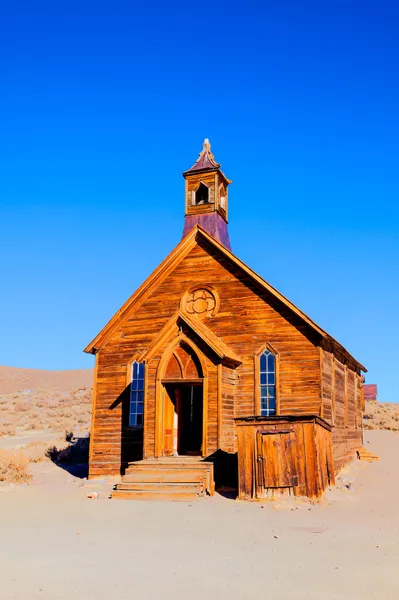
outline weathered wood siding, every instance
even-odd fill
[[[107,474],[119,474],[121,462],[140,458],[142,442],[142,431],[128,429],[128,413],[129,393],[126,382],[127,378],[127,363],[119,364],[117,360],[110,361],[107,352],[101,352],[97,357],[97,377],[95,383],[95,399],[91,435],[90,460],[90,477]]]
[[[222,372],[221,391],[220,399],[221,403],[220,412],[220,430],[219,445],[220,449],[226,452],[237,452],[237,444],[234,419],[235,415],[235,411],[237,384],[237,370],[229,368],[223,365],[221,368]]]
[[[343,364],[330,352],[322,350],[322,379],[323,417],[333,426],[332,436],[335,466],[337,472],[353,456],[357,448],[362,446],[362,437],[361,376]]]
[[[222,393],[218,392],[218,366],[205,354],[209,370],[208,393],[208,426],[207,455],[212,454],[221,443],[229,452],[235,450],[231,400],[232,391],[234,386],[234,413],[235,417],[255,415],[258,410],[255,398],[254,356],[267,341],[277,350],[279,365],[279,403],[281,415],[321,413],[321,398],[320,357],[316,333],[298,317],[264,288],[260,289],[251,277],[234,265],[212,246],[202,239],[179,264],[122,320],[98,352],[98,374],[96,386],[96,400],[92,431],[90,475],[119,472],[120,462],[127,462],[140,453],[140,432],[129,430],[126,418],[128,403],[127,375],[128,366],[132,359],[147,348],[178,308],[181,299],[186,290],[195,284],[212,284],[220,298],[220,309],[217,315],[206,321],[207,326],[243,359],[242,365],[237,368],[233,378],[222,372]],[[146,367],[145,436],[144,457],[154,456],[155,440],[155,409],[156,375],[162,351],[152,358]],[[342,413],[344,382],[337,376],[339,413],[338,420],[343,421]],[[223,419],[218,428],[218,415]]]
[[[187,175],[186,184],[186,215],[193,215],[206,214],[211,212],[218,211],[224,218],[227,222],[227,216],[228,192],[226,183],[219,172],[214,171],[207,173],[191,173]],[[193,195],[198,188],[202,181],[208,187],[209,193],[208,204],[195,205],[192,201]],[[225,205],[221,207],[221,199],[220,195],[221,189],[225,200]]]
[[[327,486],[335,482],[330,425],[319,417],[305,415],[293,417],[259,417],[237,420],[238,450],[239,498],[245,500],[260,499],[278,494],[289,494],[314,498],[320,497]]]
[[[186,202],[186,214],[203,214],[215,211],[217,198],[216,177],[214,172],[209,173],[204,173],[192,175],[187,179],[186,186],[187,193]],[[208,204],[202,204],[198,205],[192,204],[192,193],[196,191],[202,181],[207,186],[209,191]]]

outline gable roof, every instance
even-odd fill
[[[151,292],[153,287],[165,278],[188,254],[195,246],[201,237],[245,273],[255,282],[278,300],[294,314],[320,336],[326,346],[343,355],[346,360],[354,363],[357,368],[367,373],[366,368],[360,363],[338,342],[295,305],[262,278],[224,246],[207,233],[198,223],[193,228],[157,268],[115,314],[100,332],[84,350],[84,352],[95,354],[101,347],[116,328],[129,310],[140,305],[148,296]]]
[[[219,358],[224,363],[232,364],[236,366],[243,362],[241,358],[215,334],[200,320],[192,317],[182,310],[178,310],[166,324],[160,332],[151,343],[143,355],[140,356],[140,361],[149,360],[157,353],[159,349],[171,336],[174,330],[178,330],[178,323],[182,322],[188,326]]]

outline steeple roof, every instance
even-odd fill
[[[218,170],[221,175],[227,184],[229,184],[232,182],[223,173],[220,168],[221,164],[217,163],[214,156],[211,151],[211,146],[208,138],[205,138],[202,151],[199,153],[199,157],[192,167],[183,173],[184,178],[185,176],[193,173],[200,172],[213,171]]]
[[[185,173],[193,172],[201,170],[213,170],[218,169],[221,165],[217,163],[211,151],[211,146],[208,138],[206,138],[203,143],[203,148],[199,155],[198,159],[195,163],[189,170],[185,171]]]

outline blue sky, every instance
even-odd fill
[[[399,401],[398,367],[398,194],[399,126],[398,40],[399,10],[398,2],[341,0],[310,2],[149,2],[35,1],[3,0],[0,27],[0,133],[0,277],[0,364],[51,369],[90,367],[94,361],[81,350],[178,242],[183,228],[184,182],[180,174],[195,161],[204,137],[210,138],[215,155],[233,182],[230,191],[230,236],[234,252],[320,324],[370,370],[366,381],[378,383],[381,401]]]

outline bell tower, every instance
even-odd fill
[[[205,138],[203,148],[195,164],[188,170],[182,173],[186,181],[185,202],[185,223],[183,233],[183,237],[197,224],[201,225],[207,232],[231,251],[227,227],[228,219],[228,187],[231,182],[220,169],[221,165],[217,163],[211,151],[209,140]]]

